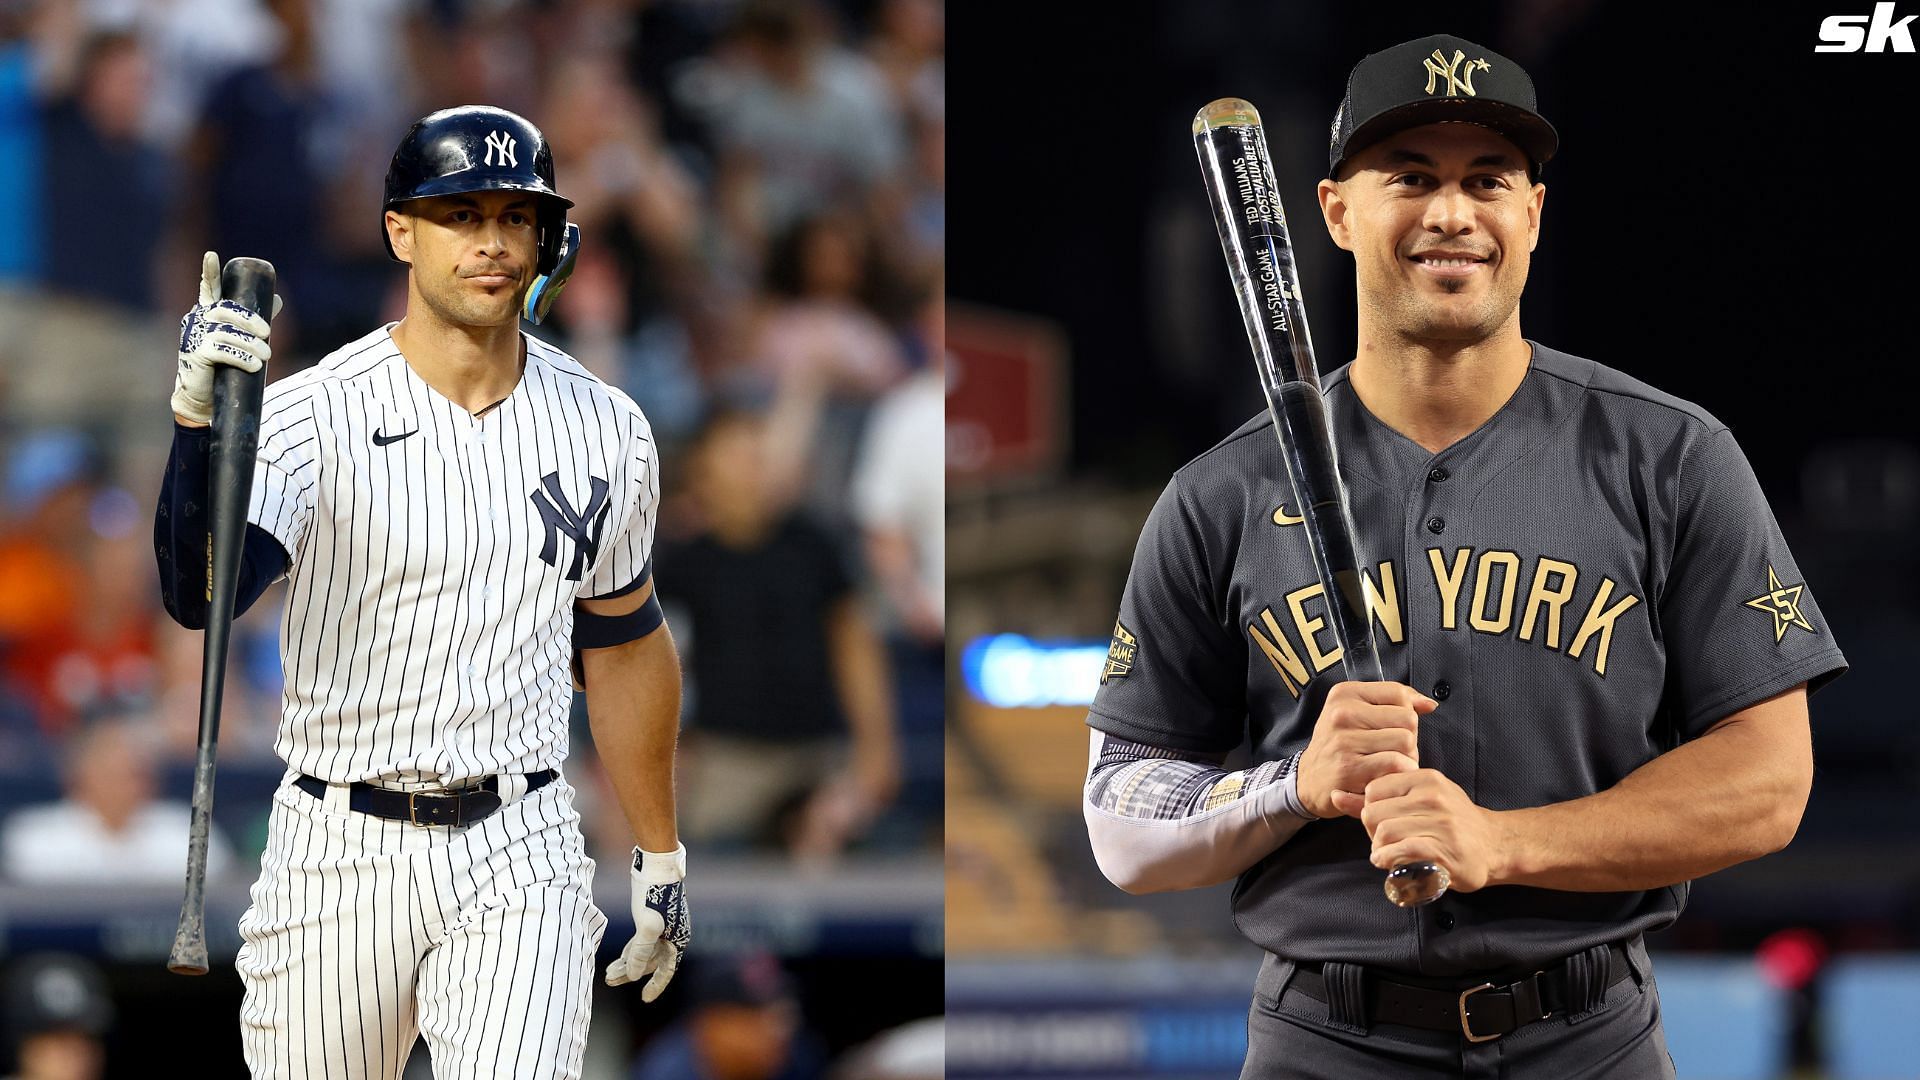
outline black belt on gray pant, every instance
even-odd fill
[[[497,776],[489,776],[475,785],[457,790],[398,791],[360,782],[351,783],[349,790],[349,809],[382,818],[409,822],[421,826],[462,826],[479,822],[502,806]],[[295,782],[296,786],[317,798],[324,798],[327,781],[303,773]],[[539,789],[558,777],[557,770],[550,769],[526,775],[528,794]]]
[[[1511,983],[1478,982],[1463,986],[1439,987],[1414,985],[1356,965],[1298,962],[1287,986],[1326,1004],[1336,1012],[1359,1013],[1361,1025],[1383,1022],[1436,1031],[1459,1032],[1470,1042],[1488,1042],[1539,1019],[1594,1007],[1608,989],[1633,973],[1624,946],[1617,943],[1606,946],[1606,976],[1596,989],[1597,950],[1588,950]],[[1330,1001],[1326,968],[1342,968],[1337,983],[1352,987],[1351,975],[1358,973],[1358,1000]]]

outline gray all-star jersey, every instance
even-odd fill
[[[1324,379],[1335,442],[1369,576],[1385,674],[1441,701],[1420,726],[1420,762],[1455,780],[1478,805],[1500,810],[1552,804],[1598,792],[1722,718],[1806,680],[1815,689],[1845,670],[1845,663],[1731,432],[1705,411],[1599,364],[1535,345],[1530,369],[1514,396],[1481,428],[1434,456],[1365,411],[1342,368]],[[1341,678],[1338,652],[1270,421],[1263,414],[1175,473],[1142,532],[1122,602],[1109,662],[1087,722],[1124,740],[1218,754],[1249,740],[1255,761],[1286,757],[1305,746],[1329,687]],[[1311,823],[1240,877],[1232,897],[1237,927],[1256,944],[1289,959],[1355,962],[1436,976],[1537,964],[1672,922],[1684,904],[1686,885],[1645,892],[1577,893],[1509,885],[1458,895],[1410,912],[1388,904],[1360,822],[1344,818]]]

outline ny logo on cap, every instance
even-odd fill
[[[485,164],[491,166],[496,165],[495,156],[497,150],[499,158],[498,164],[507,167],[517,167],[515,148],[516,143],[512,136],[503,131],[496,130],[490,133],[485,140],[487,148]]]
[[[1430,95],[1436,92],[1436,79],[1444,78],[1446,82],[1446,96],[1453,97],[1463,92],[1467,96],[1477,96],[1471,81],[1475,70],[1486,71],[1491,67],[1485,57],[1466,62],[1464,72],[1459,69],[1465,57],[1464,51],[1455,50],[1452,60],[1448,61],[1439,49],[1435,49],[1430,57],[1423,59],[1423,65],[1428,77],[1425,92]]]

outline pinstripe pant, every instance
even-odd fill
[[[416,826],[348,810],[343,786],[330,786],[324,801],[293,786],[291,772],[274,797],[262,870],[239,926],[243,942],[236,964],[245,986],[241,1023],[245,1058],[254,1077],[389,1080],[399,1075],[418,1036],[425,1036],[439,1079],[579,1077],[587,1032],[596,954],[607,920],[591,901],[592,860],[586,856],[571,787],[562,778],[523,798],[525,779],[502,777],[506,806],[476,825],[456,829]]]

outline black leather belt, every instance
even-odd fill
[[[501,808],[497,776],[490,776],[475,785],[457,790],[433,791],[398,791],[360,782],[351,783],[349,790],[349,809],[386,819],[404,821],[421,826],[458,826],[474,824]],[[327,781],[303,773],[295,781],[296,786],[317,798],[324,798]],[[557,770],[551,769],[526,775],[529,794],[558,778]]]
[[[1469,1042],[1484,1042],[1499,1038],[1529,1023],[1591,1004],[1577,1000],[1579,989],[1573,986],[1566,960],[1504,986],[1485,981],[1465,987],[1433,987],[1413,985],[1365,970],[1361,979],[1368,1021],[1390,1023],[1441,1032],[1459,1031]],[[1300,962],[1287,984],[1287,989],[1297,989],[1310,998],[1326,1003],[1329,997],[1319,963]],[[1616,943],[1608,947],[1608,971],[1604,986],[1611,987],[1632,974],[1624,946]]]

